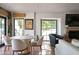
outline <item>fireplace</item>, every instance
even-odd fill
[[[79,39],[79,27],[66,27],[66,32],[65,36],[66,36],[65,40],[69,42],[71,42],[72,39]]]
[[[69,39],[79,39],[79,31],[69,31],[69,33],[68,34],[70,35],[68,35]]]

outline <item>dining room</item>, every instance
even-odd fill
[[[18,12],[12,12],[4,8],[0,7],[0,17],[1,15],[0,19],[1,23],[1,26],[0,31],[1,29],[0,35],[1,33],[0,39],[1,37],[0,42],[0,46],[1,46],[0,50],[0,54],[3,55],[40,55],[45,54],[50,55],[55,53],[51,53],[52,49],[51,51],[50,43],[48,42],[43,41],[44,38],[43,35],[39,35],[37,32],[36,27],[36,12],[32,13],[28,13]]]
[[[79,4],[77,3],[57,3],[59,4],[55,3],[56,4],[52,3],[44,3],[46,4],[42,3],[10,3],[12,4],[6,3],[0,3],[0,54],[3,55],[14,55],[19,54],[17,55],[21,54],[34,55],[41,55],[39,54],[44,55],[42,54],[47,55],[59,54],[60,51],[60,54],[64,54],[62,53],[66,54],[67,53],[62,52],[68,50],[66,51],[71,51],[70,53],[70,55],[72,51],[73,52],[73,48],[71,46],[70,50],[69,49],[69,48],[61,50],[60,46],[64,47],[62,48],[66,47],[65,43],[63,42],[69,40],[66,35],[65,35],[67,31],[66,28],[67,27],[69,26],[66,23],[66,18],[67,14],[79,14],[79,7],[78,9]],[[73,23],[77,25],[79,25],[77,21],[79,21],[78,20],[74,23],[74,22],[71,21],[70,23],[72,22],[73,25]],[[49,37],[49,34],[53,34],[54,36]],[[74,19],[75,19],[74,17],[70,17]],[[62,41],[61,39],[60,41],[61,38],[58,37],[62,37]],[[71,43],[69,42],[71,44],[73,43],[71,41]],[[70,45],[68,45],[66,46],[70,46]],[[79,19],[79,18],[76,18],[77,19]],[[50,46],[53,45],[52,47]],[[76,51],[75,53],[77,54]],[[77,24],[75,23],[77,22]],[[55,51],[56,49],[57,51]],[[58,51],[58,53],[56,52]]]

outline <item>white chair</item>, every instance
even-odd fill
[[[5,45],[4,52],[5,55],[5,52],[8,48],[8,51],[11,46],[11,40],[9,36],[4,36],[4,40],[3,40]]]
[[[26,47],[26,43],[24,41],[17,39],[13,39],[12,41],[12,45],[13,55],[15,51],[16,52],[20,52],[22,55],[22,52],[27,50],[29,48]]]
[[[40,47],[40,51],[42,49],[41,46],[42,46],[43,36],[41,36],[37,42],[31,42],[31,47]]]
[[[28,47],[27,51],[29,52],[27,53],[31,52],[31,40],[29,39],[24,39],[22,40],[26,43],[26,47]]]

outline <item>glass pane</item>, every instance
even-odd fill
[[[45,39],[43,40],[48,40],[49,36],[49,34],[53,33],[56,34],[56,29],[57,31],[56,27],[57,23],[56,25],[56,20],[42,20],[42,35],[43,35]]]
[[[4,40],[3,36],[5,35],[5,19],[0,17],[0,46],[3,42],[3,38]]]
[[[22,35],[23,33],[23,32],[24,26],[23,28],[24,24],[24,19],[15,19],[15,36],[18,35]]]

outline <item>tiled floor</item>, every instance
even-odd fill
[[[56,47],[54,52],[54,48],[50,46],[50,43],[48,42],[43,42],[42,49],[42,51],[40,51],[39,47],[35,47],[35,48],[32,53],[33,54],[27,54],[30,55],[55,55],[53,54],[58,55],[79,55],[79,47],[72,45],[72,44],[67,42],[63,40],[59,40],[59,44],[56,44]],[[12,51],[10,47],[9,51],[7,50],[5,54],[6,55],[12,55]],[[0,54],[3,55],[4,55],[4,47],[0,48]]]
[[[59,44],[56,45],[55,52],[56,55],[79,55],[79,47],[78,47],[74,45],[71,44],[73,43],[69,43],[63,40],[59,40]]]
[[[51,49],[50,44],[50,42],[43,42],[42,47],[42,51],[40,51],[39,47],[35,47],[32,52],[32,53],[28,55],[53,55],[54,53],[53,49]],[[11,48],[5,52],[5,54],[4,53],[4,47],[3,47],[1,48],[0,49],[0,54],[2,55],[12,55],[12,51]]]

